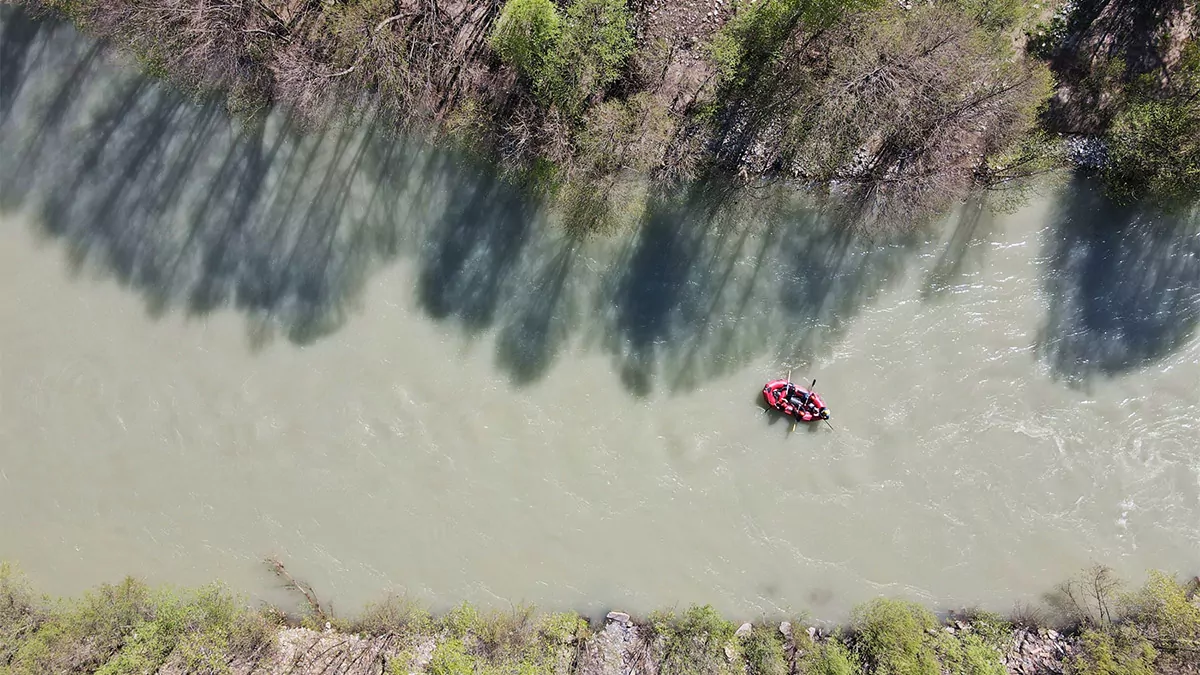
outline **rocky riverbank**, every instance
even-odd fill
[[[380,675],[387,673],[415,673],[454,672],[435,667],[434,656],[448,638],[431,635],[415,641],[404,642],[393,636],[365,637],[329,629],[322,631],[299,627],[281,630],[278,634],[278,645],[272,657],[256,663],[246,661],[230,664],[231,675],[309,675],[313,674]],[[569,642],[561,647],[561,662],[573,664],[566,670],[547,670],[582,675],[647,675],[661,672],[662,639],[651,627],[633,621],[626,612],[610,612],[604,621],[603,627],[586,639]],[[1003,653],[1003,667],[1011,675],[1060,675],[1068,671],[1070,662],[1077,650],[1077,639],[1050,629],[1022,629],[1013,630],[1010,647]],[[820,648],[834,635],[810,625],[799,629],[786,620],[776,626],[783,648],[785,673],[800,673],[803,659],[807,652]],[[734,641],[721,647],[730,673],[756,672],[744,656],[741,643],[753,633],[755,626],[744,622],[736,631]],[[181,675],[189,671],[176,661],[159,668],[158,675]],[[960,621],[944,628],[947,632],[970,631],[971,625]]]
[[[154,588],[132,579],[99,588],[77,599],[54,601],[36,594],[10,565],[0,566],[0,674],[39,675],[46,673],[284,675],[642,675],[1102,675],[1196,675],[1200,669],[1200,579],[1183,582],[1155,572],[1142,587],[1126,591],[1110,572],[1099,567],[1061,585],[1048,597],[1054,621],[1066,629],[1039,628],[1038,612],[1026,611],[1017,622],[978,610],[941,619],[916,603],[880,597],[857,608],[845,626],[824,626],[802,620],[731,622],[707,606],[694,606],[682,612],[654,612],[641,619],[616,610],[592,622],[574,613],[537,614],[530,608],[486,613],[464,604],[436,618],[412,602],[393,598],[367,608],[360,616],[347,619],[330,614],[311,590],[275,562],[275,571],[306,603],[305,611],[296,615],[271,607],[254,610],[218,585],[191,590]]]

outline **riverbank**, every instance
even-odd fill
[[[653,192],[698,179],[747,184],[782,182],[832,195],[849,222],[878,229],[923,223],[979,189],[1023,193],[1035,178],[1060,165],[1057,145],[1036,134],[1036,112],[1050,93],[1047,66],[1012,46],[1034,15],[1014,3],[942,1],[916,4],[878,0],[814,3],[784,0],[754,4],[707,0],[664,3],[592,0],[555,4],[549,0],[307,3],[279,0],[198,4],[183,0],[130,3],[119,0],[23,0],[17,4],[35,12],[65,16],[86,32],[137,56],[142,68],[193,91],[221,90],[231,113],[251,120],[272,106],[287,108],[313,126],[366,106],[394,124],[467,148],[504,167],[532,189],[553,193],[572,228],[591,233],[634,222]]]
[[[1190,167],[1200,163],[1200,52],[1195,48],[1196,14],[1193,3],[1146,3],[1085,0],[1027,4],[997,0],[841,0],[837,2],[688,0],[666,3],[650,0],[384,2],[376,0],[322,3],[276,0],[195,4],[190,0],[18,0],[15,4],[40,15],[60,16],[138,59],[141,68],[193,92],[219,92],[232,115],[253,120],[280,106],[314,128],[366,109],[389,125],[465,148],[505,168],[518,184],[553,197],[571,229],[587,234],[635,223],[654,193],[696,180],[730,183],[729,200],[751,185],[779,183],[824,195],[847,222],[867,230],[907,228],[935,218],[974,194],[993,193],[992,206],[1007,210],[1024,203],[1034,186],[1072,166],[1101,172],[1114,198],[1163,206],[1189,205],[1200,193]]]
[[[1104,567],[1091,568],[1049,592],[1045,608],[1021,607],[1008,618],[981,611],[950,612],[940,620],[926,608],[902,600],[878,598],[855,608],[848,626],[819,626],[798,618],[739,622],[720,616],[708,606],[654,613],[639,619],[617,610],[594,622],[574,613],[537,614],[531,607],[486,613],[464,604],[436,618],[413,601],[392,597],[352,618],[333,615],[310,587],[294,578],[280,562],[269,561],[275,574],[302,599],[306,609],[294,615],[272,606],[253,610],[218,584],[191,590],[150,587],[133,579],[101,587],[77,599],[55,600],[37,596],[15,569],[6,563],[0,570],[0,672],[15,675],[27,673],[152,673],[325,674],[427,673],[435,675],[575,673],[581,675],[718,673],[836,675],[1031,675],[1043,673],[1097,674],[1200,673],[1200,578],[1182,582],[1154,572],[1140,588],[1128,589]]]

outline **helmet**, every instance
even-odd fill
[[[829,419],[829,412],[827,408],[822,408],[820,411],[820,415],[822,419]]]

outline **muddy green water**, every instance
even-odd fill
[[[1194,225],[1113,209],[1080,182],[999,219],[971,204],[928,235],[870,242],[842,233],[814,210],[765,201],[713,216],[706,197],[653,201],[633,234],[579,243],[565,237],[540,204],[457,157],[389,136],[368,115],[348,129],[304,134],[281,113],[252,128],[230,122],[218,103],[193,104],[110,60],[73,31],[2,8],[0,26],[0,558],[18,560],[47,591],[67,593],[129,573],[180,584],[222,579],[251,594],[275,597],[261,558],[275,553],[340,607],[354,607],[392,588],[442,606],[465,599],[495,607],[527,600],[548,607],[644,609],[702,601],[743,616],[806,608],[831,619],[873,594],[889,593],[947,606],[975,603],[1006,610],[1096,560],[1137,578],[1150,566],[1195,574],[1200,554],[1200,245]],[[815,378],[833,411],[835,432],[816,427],[795,431],[757,407],[761,385],[792,368],[797,380]]]

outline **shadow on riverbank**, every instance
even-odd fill
[[[1048,297],[1048,313],[1037,339],[1037,352],[1060,378],[1079,386],[1096,376],[1114,376],[1148,366],[1177,351],[1194,336],[1200,316],[1200,233],[1194,213],[1166,217],[1133,207],[1119,207],[1104,197],[1096,186],[1078,178],[1066,189],[1054,216],[1046,243],[1043,288]]]

